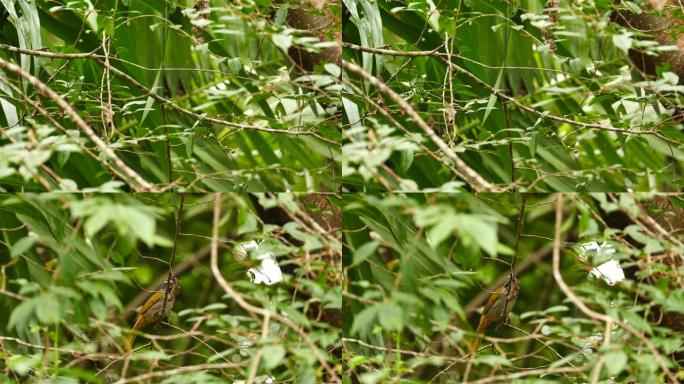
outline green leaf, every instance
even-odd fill
[[[621,50],[626,54],[627,54],[629,50],[633,45],[632,32],[624,32],[618,35],[614,35],[612,39],[615,46]]]
[[[44,324],[55,324],[60,322],[61,316],[61,305],[60,300],[56,295],[48,294],[37,298],[37,303],[35,309],[37,317],[40,322]]]
[[[538,143],[538,134],[537,132],[533,132],[530,136],[530,142],[529,147],[531,156],[534,157],[536,156],[537,147]]]
[[[285,3],[278,7],[276,14],[274,18],[274,24],[279,27],[283,25],[284,24],[287,17],[288,12],[289,8],[289,3]]]
[[[665,306],[669,312],[670,311],[684,313],[684,289],[679,289],[672,292],[666,297],[665,302]]]
[[[32,317],[35,308],[38,303],[35,299],[31,299],[21,303],[16,307],[15,307],[10,316],[7,325],[7,329],[9,330],[12,328],[23,329],[27,326],[29,322]]]
[[[141,119],[140,123],[141,127],[147,116],[152,109],[152,105],[153,105],[155,100],[152,96],[148,96],[145,105]],[[158,93],[159,89],[159,84],[161,80],[162,71],[158,71],[155,78],[153,85],[151,89],[153,93]]]
[[[135,234],[144,242],[149,246],[153,246],[157,242],[156,233],[156,226],[154,217],[147,212],[142,211],[133,207],[121,207],[113,217],[114,220],[119,222],[120,232],[124,232],[135,228]]]
[[[652,333],[652,329],[650,324],[640,316],[633,312],[629,310],[621,310],[620,312],[624,320],[632,325],[639,330],[648,333]]]
[[[511,364],[510,360],[502,356],[498,355],[477,355],[476,361],[493,367],[502,366],[510,366]]]
[[[365,356],[353,356],[348,363],[350,368],[354,368],[363,364],[369,361],[371,357]]]
[[[655,372],[659,369],[659,365],[654,356],[649,353],[642,353],[638,354],[632,355],[632,359],[636,362],[638,367],[642,370],[645,370],[651,372]]]
[[[106,320],[107,314],[107,306],[102,301],[97,299],[94,299],[89,302],[89,307],[90,309],[97,319],[102,321]]]
[[[492,221],[492,218],[484,215],[480,215],[458,214],[454,219],[456,222],[455,226],[458,228],[459,232],[468,237],[471,241],[475,242],[478,246],[491,256],[496,256],[498,243],[497,223]]]
[[[401,173],[407,173],[410,168],[413,162],[414,158],[414,152],[412,149],[408,149],[399,152],[400,158],[400,160],[398,166],[398,171]]]
[[[397,304],[393,302],[389,302],[381,305],[378,311],[378,318],[380,325],[387,330],[392,331],[401,331],[404,326],[404,321],[403,319],[404,315],[401,307]]]
[[[281,33],[275,34],[272,36],[272,40],[275,45],[285,52],[287,52],[290,47],[292,46],[293,42],[293,36],[289,33],[285,32],[287,33]]]
[[[293,321],[298,324],[303,326],[308,327],[310,326],[310,322],[308,318],[305,316],[299,311],[297,309],[290,306],[284,306],[281,310],[288,315],[288,317]]]
[[[356,266],[363,262],[370,256],[375,253],[380,243],[376,241],[372,241],[362,245],[362,246],[358,248],[354,254],[353,261],[349,268]]]
[[[94,236],[112,219],[111,214],[114,212],[107,206],[103,206],[102,208],[96,211],[94,215],[90,216],[85,222],[84,227],[85,233],[90,237]]]
[[[609,375],[614,376],[619,374],[623,371],[627,364],[628,360],[627,354],[621,350],[609,352],[605,354],[605,365],[607,372],[608,370]]]
[[[144,360],[149,360],[153,361],[158,360],[168,360],[172,357],[162,351],[152,350],[146,350],[142,351],[137,351],[134,355],[135,359]]]
[[[566,312],[570,309],[567,306],[563,305],[557,305],[550,307],[542,312],[545,314],[561,312]]]
[[[372,328],[374,322],[377,317],[380,307],[376,305],[372,305],[364,309],[360,312],[354,316],[351,329],[350,334],[354,335],[358,334],[362,337],[365,338],[368,334]]]
[[[17,242],[13,244],[10,255],[13,258],[23,254],[27,251],[33,247],[33,245],[37,243],[38,237],[29,235],[18,240]]]
[[[281,345],[269,345],[261,348],[262,355],[262,359],[264,363],[264,370],[270,370],[277,367],[283,363],[285,356],[286,352],[285,348]]]
[[[3,110],[8,129],[19,125],[19,121],[16,107],[10,103],[8,97],[3,97],[3,93],[11,98],[13,94],[10,87],[6,84],[4,82],[0,82],[0,106]],[[0,76],[4,76],[4,72],[0,69]]]
[[[23,376],[28,374],[31,370],[39,366],[41,361],[41,354],[40,353],[33,355],[29,355],[15,354],[10,356],[7,360],[7,367],[11,370],[19,375]]]
[[[497,99],[497,95],[494,93],[492,93],[489,98],[487,104],[482,122],[482,126],[484,126],[487,119],[492,110]],[[498,90],[500,86],[501,81],[503,74],[503,68],[501,68],[497,77],[496,84],[495,82],[494,88]]]

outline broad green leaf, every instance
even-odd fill
[[[357,249],[354,255],[352,263],[349,268],[356,266],[363,262],[369,257],[376,252],[379,245],[378,241],[371,241],[363,245]]]
[[[605,366],[610,376],[619,375],[625,368],[627,366],[628,358],[624,351],[619,350],[617,351],[612,351],[605,354]]]
[[[286,352],[285,348],[281,345],[269,345],[261,348],[263,363],[264,361],[264,367],[266,370],[270,370],[282,364],[284,360]]]
[[[484,126],[494,106],[497,99],[497,95],[493,93],[489,97],[485,111],[484,116],[482,120],[482,125]],[[503,74],[503,69],[501,69],[498,74],[497,79],[494,86],[494,89],[499,89],[501,81]]]
[[[9,330],[13,328],[21,329],[26,328],[31,318],[38,303],[35,299],[30,299],[21,303],[13,309],[9,318],[7,325],[7,329]]]

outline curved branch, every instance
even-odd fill
[[[159,190],[156,187],[145,180],[136,172],[125,164],[111,148],[107,146],[86,122],[80,117],[69,103],[51,89],[39,79],[28,73],[18,66],[1,58],[0,59],[0,67],[16,74],[28,81],[38,89],[40,93],[54,101],[74,122],[103,153],[113,161],[116,165],[130,180],[136,183],[130,186],[137,191],[144,191],[155,192]]]
[[[137,87],[144,89],[149,96],[161,103],[169,106],[173,109],[179,112],[197,119],[207,121],[219,125],[227,126],[233,128],[245,130],[259,131],[271,133],[282,134],[297,136],[311,136],[330,144],[339,145],[339,143],[324,137],[313,131],[293,131],[269,128],[243,124],[234,123],[221,119],[207,116],[203,116],[197,113],[179,106],[172,102],[172,101],[161,96],[152,90],[149,89],[130,76],[100,59],[96,59],[97,62],[105,67],[118,76]]]
[[[555,217],[555,232],[553,246],[553,275],[559,287],[571,302],[583,313],[590,318],[607,323],[614,323],[618,325],[629,333],[637,337],[648,348],[663,371],[671,381],[673,383],[677,383],[678,381],[675,375],[670,371],[662,357],[650,340],[637,330],[630,325],[618,319],[613,318],[605,314],[596,312],[586,306],[574,293],[564,281],[560,271],[560,255],[561,233],[561,226],[563,219],[563,194],[557,194]]]
[[[533,69],[530,67],[506,67],[488,66],[457,54],[448,54],[436,51],[399,51],[387,49],[364,47],[347,43],[343,43],[346,47],[365,52],[395,56],[418,57],[433,57],[437,59],[447,66],[451,66],[459,73],[467,77],[499,98],[508,101],[520,108],[543,119],[547,119],[580,127],[609,131],[638,136],[645,135],[653,135],[663,140],[677,144],[681,143],[663,136],[659,132],[654,130],[646,131],[633,131],[628,129],[618,128],[611,125],[606,126],[600,124],[579,122],[574,120],[537,111],[537,110],[524,104],[513,97],[509,96],[488,84],[469,71],[451,62],[451,58],[454,57],[474,62],[487,68],[495,69],[499,68],[522,69]],[[537,69],[546,71],[548,69]]]
[[[221,213],[221,193],[214,193],[213,224],[211,246],[211,270],[216,280],[226,293],[242,308],[251,314],[257,314],[265,319],[270,318],[274,319],[284,324],[300,335],[305,342],[319,361],[324,370],[328,373],[330,379],[335,383],[341,384],[340,378],[332,367],[330,367],[320,350],[306,332],[294,323],[290,319],[279,314],[260,307],[255,306],[249,303],[225,280],[220,271],[218,265],[218,259],[219,225]]]
[[[563,373],[580,373],[590,369],[592,365],[584,365],[586,366],[574,367],[545,368],[526,370],[520,371],[505,375],[493,376],[470,382],[468,384],[482,384],[498,382],[509,382],[515,379],[530,376],[534,376]]]
[[[47,51],[37,51],[20,48],[4,44],[0,44],[0,49],[2,49],[23,54],[41,57],[68,59],[93,59],[101,65],[126,81],[145,91],[147,96],[149,96],[161,103],[169,106],[179,112],[196,119],[210,122],[215,124],[243,130],[259,131],[277,134],[283,134],[291,136],[311,136],[332,145],[340,145],[335,141],[327,138],[314,131],[294,131],[261,127],[250,125],[234,123],[221,119],[215,117],[203,116],[191,110],[178,106],[170,100],[159,95],[136,80],[124,72],[111,65],[104,59],[117,60],[122,61],[129,65],[142,66],[122,60],[118,58],[95,54],[96,50],[89,53],[77,53],[73,54],[59,53]]]
[[[366,72],[364,69],[353,63],[343,60],[342,65],[344,68],[360,76],[373,85],[379,88],[381,92],[397,103],[400,107],[428,136],[447,156],[464,176],[465,180],[478,192],[488,191],[489,192],[497,192],[501,190],[486,180],[478,173],[467,165],[435,132],[420,116],[410,104],[376,77]]]

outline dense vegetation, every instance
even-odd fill
[[[665,5],[663,1],[632,1],[458,0],[417,2],[348,0],[349,22],[343,24],[343,64],[347,80],[342,97],[345,109],[343,181],[350,190],[366,191],[389,190],[504,191],[515,189],[530,191],[624,191],[679,190],[681,183],[684,139],[681,110],[684,79],[684,43],[681,27],[684,8],[673,0],[656,12],[649,3]],[[640,21],[624,22],[625,16],[638,13]],[[654,14],[652,22],[646,24],[642,18]]]
[[[343,290],[344,344],[347,375],[364,384],[395,382],[427,383],[556,382],[676,383],[684,379],[681,368],[684,358],[684,296],[682,251],[684,201],[679,197],[612,195],[544,195],[462,194],[415,194],[407,196],[357,195],[344,197],[344,273],[350,280]],[[520,281],[520,293],[507,325],[492,326],[476,355],[469,350],[480,308],[511,271],[511,264]],[[626,280],[610,280],[604,265],[619,263]]]
[[[304,8],[313,15],[328,15],[329,25],[314,32],[291,26],[294,22],[290,15],[298,4],[273,5],[267,2],[193,1],[79,1],[75,2],[4,0],[0,2],[0,126],[6,127],[0,131],[0,189],[7,191],[33,191],[46,190],[163,191],[173,187],[196,191],[312,191],[336,189],[333,180],[339,173],[339,135],[337,119],[339,67],[320,59],[303,65],[299,57],[329,50],[340,10],[339,5],[329,4],[324,9]],[[287,54],[296,48],[302,55]]]
[[[684,196],[678,193],[684,184],[684,0],[163,0],[0,0],[0,383],[341,383],[674,383],[684,381]]]
[[[140,381],[174,383],[244,382],[262,383],[275,378],[280,382],[314,383],[334,382],[340,339],[341,282],[340,277],[339,211],[327,197],[315,195],[189,195],[182,198],[175,194],[105,195],[29,194],[0,196],[0,263],[3,269],[0,284],[0,382],[124,383]],[[180,292],[168,321],[141,329],[131,353],[123,348],[137,308],[167,279],[170,271],[180,279]],[[263,254],[270,253],[282,270],[283,280],[270,285],[249,280],[263,270]],[[259,249],[245,251],[244,242],[255,241]]]

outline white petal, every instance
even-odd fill
[[[624,273],[618,261],[613,259],[591,270],[590,275],[605,280],[609,285],[613,285],[616,283],[625,279]]]
[[[271,285],[279,282],[283,280],[282,273],[276,261],[270,252],[256,257],[257,259],[261,259],[261,263],[259,267],[251,268],[247,271],[248,275],[255,284],[265,283],[267,285]]]

